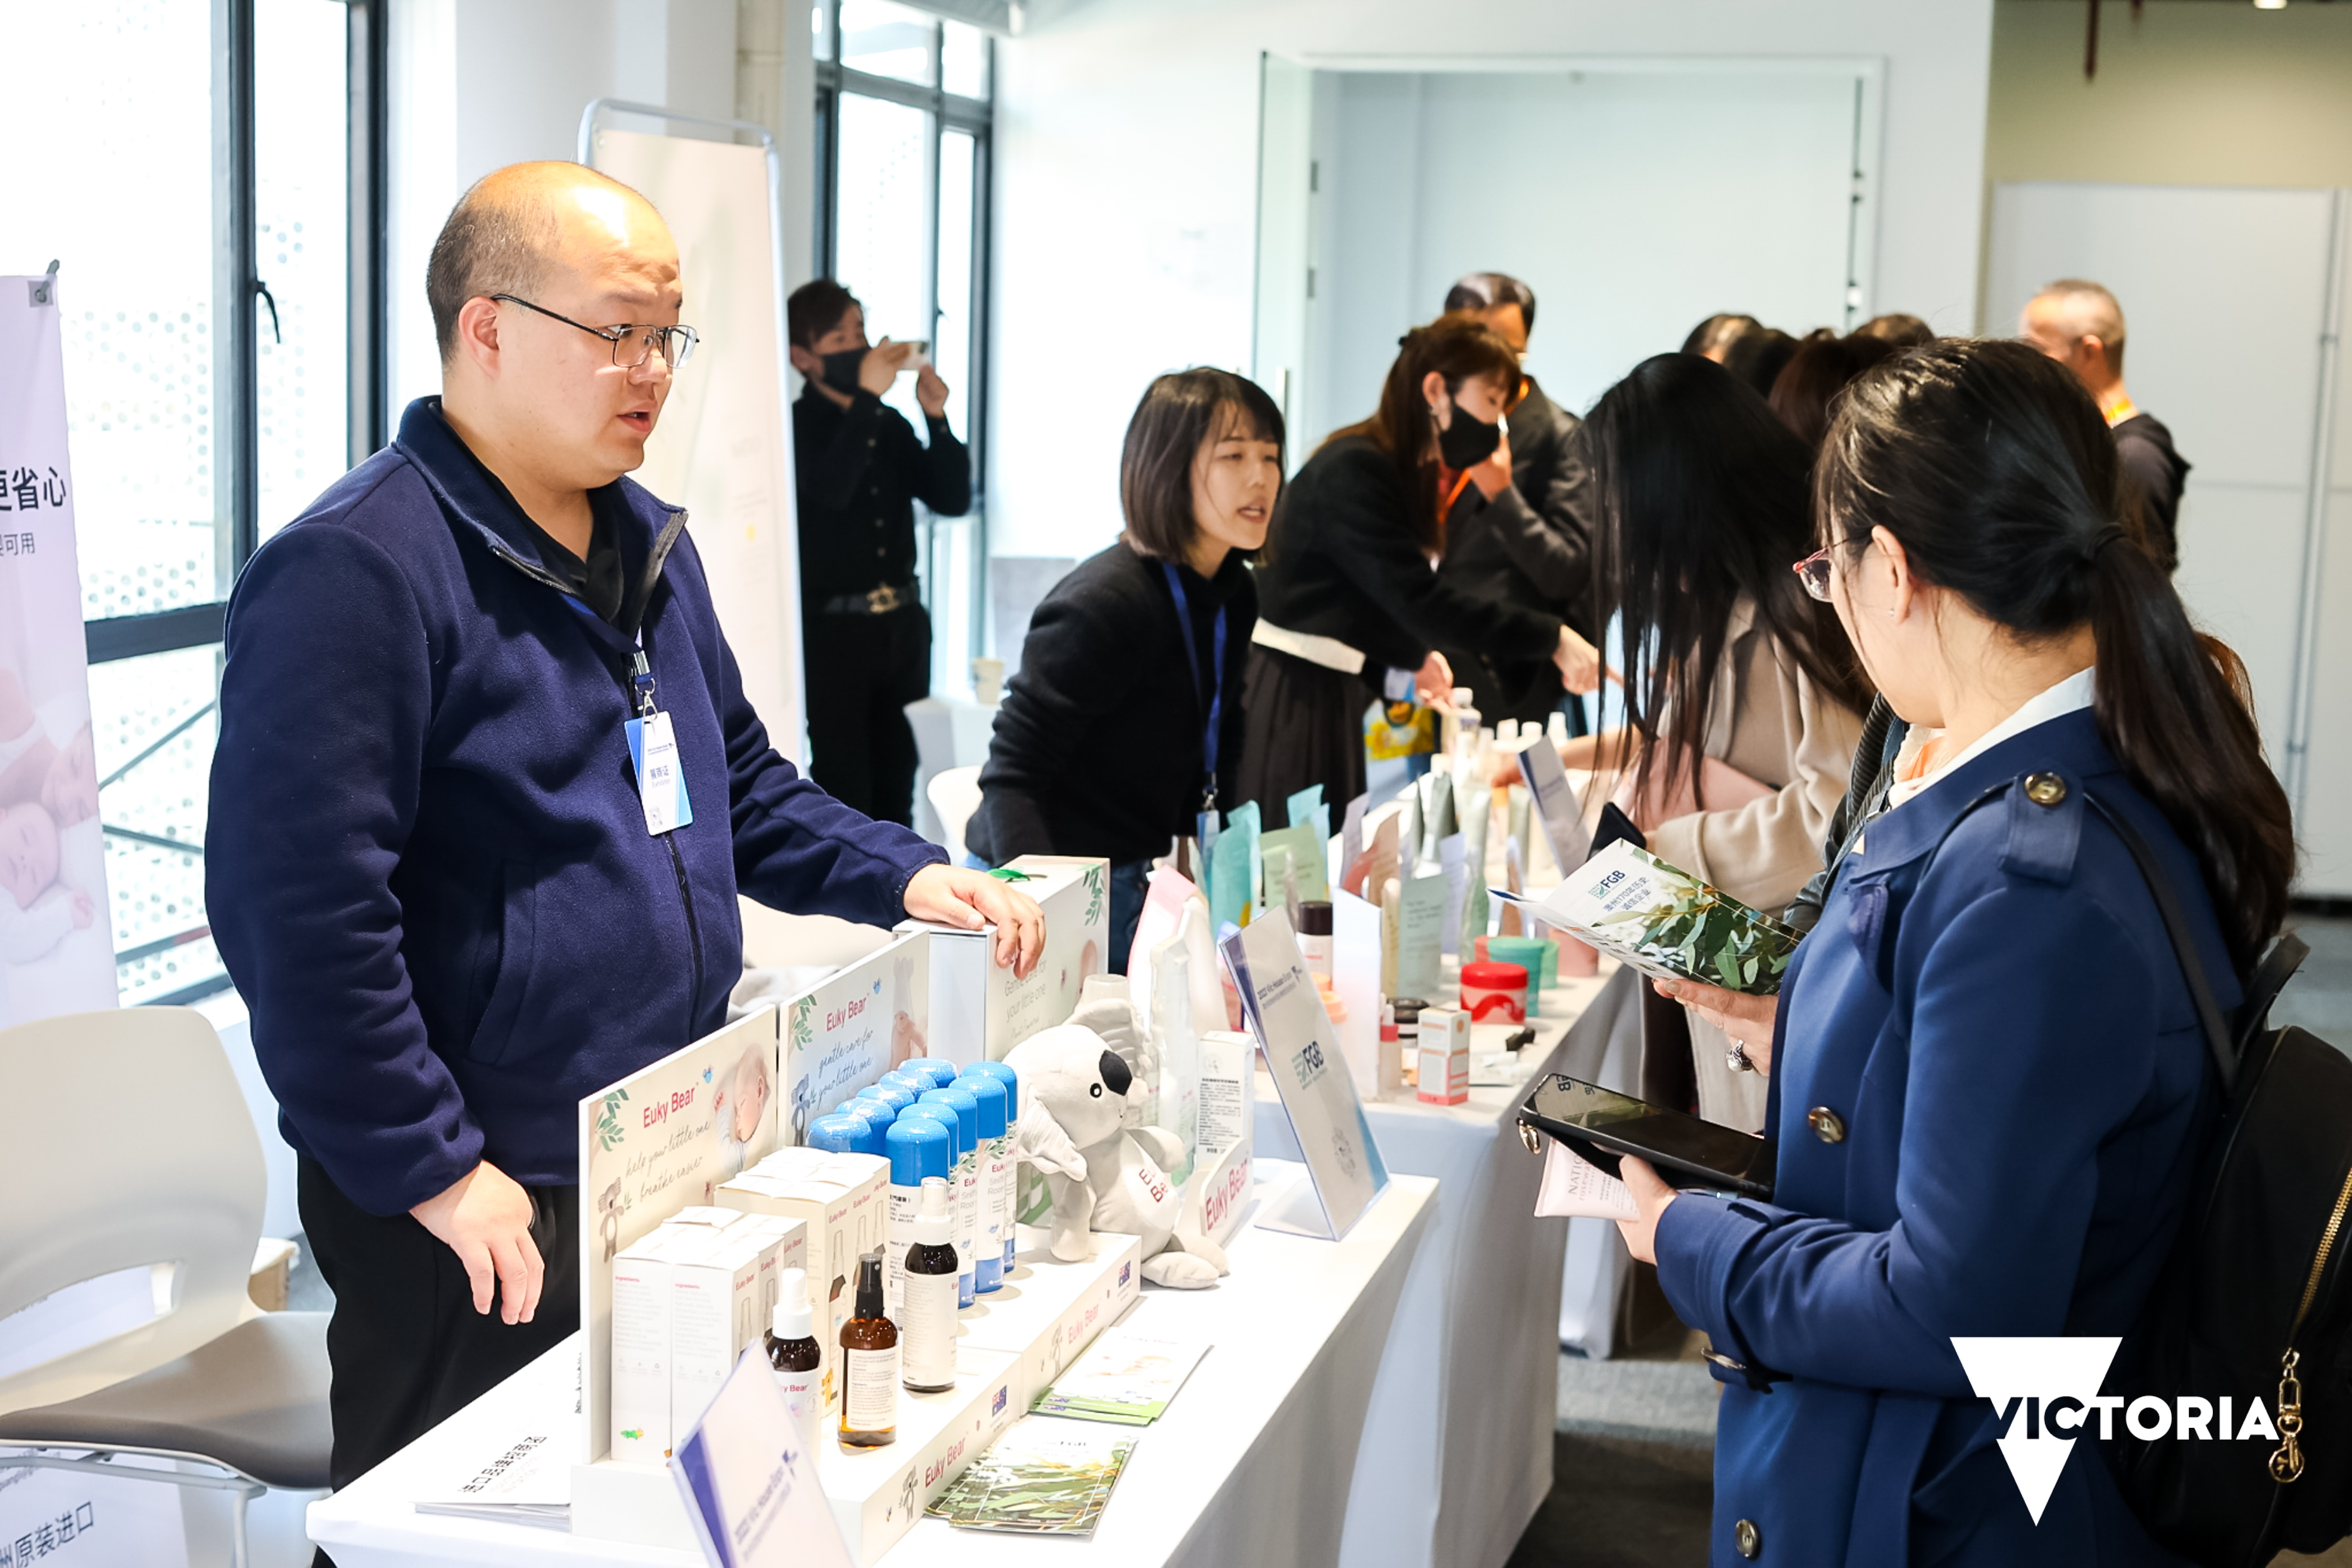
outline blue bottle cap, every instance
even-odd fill
[[[917,1102],[939,1104],[951,1107],[958,1118],[961,1130],[960,1160],[963,1150],[976,1149],[981,1136],[980,1109],[977,1099],[962,1087],[935,1089],[928,1092]]]
[[[910,1071],[901,1068],[883,1075],[879,1083],[899,1089],[917,1099],[928,1089],[933,1087],[928,1076],[919,1071]]]
[[[891,1184],[919,1189],[924,1177],[949,1177],[953,1163],[952,1138],[946,1127],[933,1118],[904,1115],[893,1122],[885,1134]]]
[[[953,1084],[960,1071],[955,1064],[936,1057],[918,1057],[901,1064],[898,1071],[928,1077],[931,1087],[944,1088]]]
[[[953,1107],[934,1102],[919,1101],[900,1113],[893,1126],[903,1124],[910,1120],[928,1120],[941,1127],[950,1138],[950,1163],[960,1162],[967,1147],[961,1121]]]
[[[835,1113],[858,1116],[871,1122],[877,1131],[877,1153],[880,1134],[896,1119],[898,1108],[885,1100],[864,1098],[860,1096],[845,1101],[835,1109]]]
[[[835,1113],[818,1118],[808,1129],[806,1142],[809,1146],[831,1152],[869,1152],[879,1151],[871,1147],[877,1141],[875,1125],[861,1116]]]
[[[1017,1072],[1007,1064],[1000,1061],[982,1061],[966,1066],[960,1076],[967,1079],[982,1076],[992,1078],[1003,1085],[1007,1094],[1006,1116],[1008,1127],[1018,1124],[1020,1113],[1020,1099]]]
[[[954,1088],[971,1096],[977,1102],[979,1117],[979,1136],[984,1140],[1004,1136],[1008,1129],[1007,1107],[1010,1097],[1005,1086],[992,1076],[982,1074],[961,1078]]]
[[[890,1105],[895,1112],[914,1102],[919,1092],[886,1082],[877,1082],[859,1091],[856,1098],[864,1100],[882,1101]]]

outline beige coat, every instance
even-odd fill
[[[1863,717],[1815,685],[1756,623],[1753,603],[1743,596],[1731,614],[1726,676],[1716,684],[1703,742],[1705,752],[1773,790],[1773,794],[1733,809],[1697,811],[1658,825],[1646,833],[1652,853],[1702,878],[1743,902],[1776,917],[1822,864],[1822,842],[1846,789]]]
[[[1733,609],[1726,679],[1717,679],[1704,740],[1705,752],[1774,791],[1735,808],[1697,811],[1660,824],[1646,834],[1652,852],[1775,918],[1822,864],[1822,843],[1845,790],[1864,721],[1831,693],[1817,687],[1755,622],[1753,603],[1744,597]],[[1769,1081],[1760,1073],[1738,1071],[1728,1065],[1729,1040],[1694,1015],[1688,1016],[1701,1112],[1706,1119],[1750,1131],[1761,1131]]]

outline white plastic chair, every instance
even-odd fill
[[[940,823],[944,843],[955,863],[961,864],[967,854],[963,834],[970,819],[981,804],[980,766],[972,765],[944,770],[931,777],[927,787],[927,795]]]
[[[20,1190],[0,1211],[0,1358],[5,1358],[12,1314],[70,1288],[128,1271],[151,1270],[157,1314],[149,1321],[0,1377],[0,1446],[34,1451],[0,1457],[0,1468],[56,1468],[232,1493],[232,1563],[247,1564],[246,1505],[270,1487],[312,1490],[328,1486],[331,1447],[324,1313],[263,1313],[247,1293],[264,1211],[266,1178],[258,1138],[219,1038],[205,1020],[188,1009],[147,1007],[58,1016],[0,1032],[0,1098],[17,1109],[7,1140]],[[114,1454],[152,1455],[206,1466],[215,1474],[112,1466]]]

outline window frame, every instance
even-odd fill
[[[214,0],[213,140],[215,156],[215,295],[226,327],[218,343],[242,345],[243,352],[215,348],[214,416],[227,459],[218,479],[218,517],[228,552],[218,574],[223,591],[215,600],[162,611],[84,621],[87,660],[92,666],[223,643],[229,589],[251,559],[259,541],[259,328],[266,281],[259,272],[257,232],[256,0]],[[342,0],[346,13],[348,106],[348,460],[355,465],[389,440],[388,142],[389,0]],[[231,987],[225,971],[142,1005],[183,1005]],[[115,953],[118,965],[207,934],[209,918],[190,931],[149,941]],[[100,816],[101,834],[202,856],[205,847],[107,826]],[[126,772],[211,710],[209,705],[191,714],[120,772]]]
[[[988,98],[975,99],[944,89],[943,15],[929,6],[914,5],[930,16],[929,86],[862,71],[841,64],[840,0],[813,0],[812,10],[822,17],[815,72],[813,277],[833,278],[837,261],[841,102],[844,94],[867,96],[925,110],[930,115],[927,230],[931,235],[929,335],[936,341],[939,317],[939,228],[942,138],[950,129],[971,136],[974,158],[971,247],[971,361],[965,405],[967,428],[961,433],[971,458],[972,506],[967,516],[974,552],[971,610],[971,645],[948,665],[951,679],[984,648],[989,586],[989,522],[985,502],[989,457],[988,388],[992,320],[991,230],[994,89],[997,83],[994,34],[982,30]],[[932,542],[939,522],[927,515],[922,558],[927,574],[938,558]]]

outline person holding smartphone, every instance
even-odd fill
[[[1672,1189],[1642,1160],[1620,1163],[1640,1217],[1619,1224],[1683,1321],[1704,1331],[1722,1393],[1717,1445],[1712,1562],[2168,1564],[2094,1454],[2066,1465],[2036,1523],[1996,1446],[2002,1415],[1977,1393],[1953,1346],[1957,1337],[2123,1336],[2138,1318],[2173,1242],[2224,1102],[2183,970],[2119,822],[2152,847],[2226,1015],[2283,920],[2295,865],[2292,810],[2263,750],[2236,656],[2199,632],[2129,515],[2120,464],[2095,403],[2063,367],[2019,342],[1943,340],[1882,364],[1852,384],[1830,427],[1814,482],[1816,552],[1795,564],[1806,592],[1833,606],[1874,683],[1909,727],[1887,800],[1835,869],[1819,923],[1791,960],[1778,1011],[1772,1106],[1777,1156],[1771,1201]]]
[[[992,865],[1029,852],[1105,857],[1109,860],[1109,969],[1125,973],[1152,859],[1197,829],[1199,814],[1232,805],[1243,732],[1242,668],[1258,612],[1247,560],[1264,542],[1282,482],[1285,430],[1280,410],[1258,385],[1227,370],[1195,368],[1155,378],[1139,403],[1125,437],[1118,489],[1125,527],[1118,540],[1062,577],[1033,613],[1021,660],[998,714],[967,846]]]
[[[877,820],[911,824],[918,752],[904,705],[929,695],[932,633],[917,579],[913,502],[919,500],[937,515],[961,516],[971,508],[971,470],[967,448],[951,434],[944,412],[949,388],[914,342],[868,342],[861,302],[837,281],[818,279],[794,290],[786,304],[790,362],[806,382],[793,408],[808,721],[814,778],[838,799]],[[927,440],[919,440],[907,417],[881,402],[898,375],[916,370],[915,396],[927,424]]]

